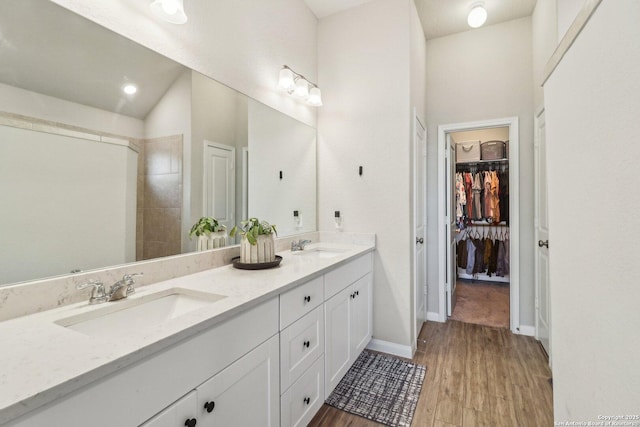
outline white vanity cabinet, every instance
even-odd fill
[[[175,417],[180,417],[178,427],[184,427],[187,419],[196,418],[198,427],[205,423],[199,399],[211,399],[210,393],[198,393],[198,387],[211,383],[215,394],[212,396],[221,400],[215,404],[219,414],[228,414],[233,410],[240,419],[250,413],[260,416],[260,424],[250,423],[245,425],[279,425],[279,375],[278,298],[276,297],[235,315],[225,321],[175,344],[125,368],[119,370],[74,392],[8,423],[7,426],[29,427],[90,425],[94,427],[135,426],[164,426]],[[190,414],[188,410],[194,391],[197,400]],[[255,400],[249,401],[234,397],[245,393]],[[233,407],[223,405],[230,400],[235,402]],[[270,417],[262,418],[266,411],[268,405]]]
[[[140,427],[176,427],[202,425],[197,422],[196,413],[196,406],[197,402],[196,397],[196,392],[194,390],[146,422]]]
[[[354,261],[325,275],[325,290],[330,288],[336,290],[341,286],[346,286],[327,300],[325,304],[325,329],[326,333],[325,358],[325,398],[328,397],[372,338],[372,286],[371,255],[369,254]],[[355,281],[345,285],[350,279]]]

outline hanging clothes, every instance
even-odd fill
[[[487,268],[487,274],[490,276],[497,273],[497,267],[499,250],[501,242],[500,240],[496,240],[493,244]]]
[[[484,240],[480,238],[472,239],[473,244],[475,247],[475,262],[472,270],[472,274],[482,273],[485,271],[484,260]]]
[[[465,240],[460,240],[457,244],[457,267],[462,269],[466,269],[467,265],[467,256],[468,258],[467,249],[467,241]]]
[[[466,198],[467,202],[466,209],[467,207],[466,213],[466,217],[470,219],[473,218],[473,178],[471,173],[465,171],[464,176],[464,181],[466,193]]]
[[[496,171],[489,171],[491,182],[490,189],[490,193],[489,197],[493,215],[492,216],[494,223],[499,223],[500,221],[499,191],[499,180],[498,175]]]
[[[470,275],[473,274],[476,257],[475,255],[476,249],[476,247],[471,238],[466,239],[467,253],[468,254],[465,273]]]
[[[477,173],[473,175],[473,183],[472,187],[473,195],[473,210],[471,218],[474,220],[479,220],[483,218],[482,197],[483,185],[481,181],[481,173]]]
[[[499,181],[499,202],[500,214],[501,220],[505,221],[508,226],[509,222],[509,175],[508,171],[500,171],[498,175]]]
[[[491,172],[487,171],[483,173],[483,209],[483,218],[494,218],[494,212],[492,198],[491,193],[492,183]]]
[[[456,214],[457,222],[461,222],[464,215],[465,207],[467,203],[466,198],[466,191],[464,183],[464,178],[462,173],[455,173],[455,184],[456,206]]]

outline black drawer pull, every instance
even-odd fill
[[[194,417],[193,419],[188,419],[186,420],[184,425],[187,427],[195,427],[197,423],[197,421]]]
[[[311,296],[305,296],[304,299],[305,302],[308,303],[311,301]]]
[[[208,413],[210,413],[214,410],[215,406],[215,402],[213,401],[209,402],[205,402],[204,407]]]
[[[309,348],[310,346],[310,341],[307,340],[303,342],[303,347]]]
[[[309,405],[310,403],[310,399],[309,397],[305,397],[303,400],[306,405]]]

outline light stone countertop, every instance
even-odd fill
[[[363,245],[322,242],[308,247],[320,246],[345,251],[330,259],[287,251],[278,253],[284,258],[278,268],[257,271],[239,270],[230,265],[145,286],[124,300],[89,306],[86,302],[67,305],[59,308],[0,322],[0,424],[10,421],[108,375],[211,327],[294,287],[375,249],[375,244]],[[172,288],[180,288],[223,295],[227,298],[158,325],[144,325],[144,319],[140,319],[140,324],[130,326],[117,341],[84,334],[54,323],[62,319],[143,297]]]

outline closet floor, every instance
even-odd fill
[[[508,284],[496,284],[489,282],[475,282],[458,280],[456,289],[457,301],[452,314],[451,319],[463,322],[487,326],[502,328],[509,328],[510,312],[510,296]]]

